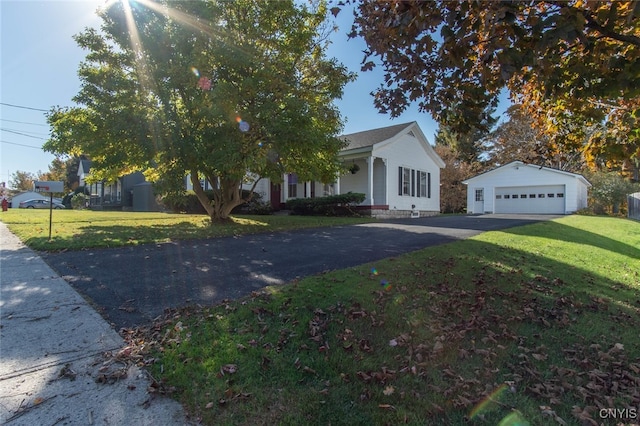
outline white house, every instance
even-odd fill
[[[461,182],[467,185],[467,212],[475,214],[492,213],[568,214],[587,207],[587,195],[588,189],[591,185],[582,175],[551,168],[525,163],[517,160]]]
[[[431,146],[416,122],[411,122],[340,136],[348,145],[339,153],[339,157],[350,171],[330,183],[315,181],[300,181],[294,173],[284,174],[281,182],[274,182],[267,179],[261,179],[254,190],[261,195],[263,201],[271,203],[275,210],[286,208],[287,200],[298,198],[311,198],[352,192],[366,194],[366,199],[357,207],[364,214],[369,214],[374,217],[417,217],[437,214],[440,210],[440,169],[446,166]],[[187,189],[192,189],[189,178],[186,182]],[[252,185],[245,185],[244,189],[249,189]],[[202,181],[204,189],[208,183]]]
[[[411,122],[342,136],[348,145],[339,155],[347,166],[359,168],[357,172],[340,176],[336,183],[339,188],[339,193],[354,192],[366,193],[366,198],[360,207],[370,211],[373,217],[394,217],[435,215],[440,212],[440,169],[446,166],[437,154],[416,122]]]
[[[446,166],[434,150],[416,122],[411,122],[340,136],[348,145],[339,153],[339,157],[350,171],[330,183],[298,181],[296,174],[284,174],[282,184],[275,182],[260,182],[255,190],[262,193],[264,201],[270,201],[275,208],[280,208],[288,199],[325,196],[350,192],[366,194],[366,199],[357,207],[365,213],[375,217],[401,217],[434,215],[440,212],[440,169]]]

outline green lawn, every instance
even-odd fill
[[[220,237],[265,232],[273,232],[313,227],[345,225],[370,221],[370,218],[348,218],[285,216],[277,215],[257,216],[241,215],[233,216],[229,223],[211,225],[208,217],[200,215],[157,213],[119,212],[79,210],[53,210],[52,237],[49,241],[49,210],[19,209],[10,209],[0,215],[0,220],[27,245],[33,249],[46,251],[65,250],[76,250],[92,247],[114,247],[190,239]]]
[[[203,424],[323,424],[367,425],[390,424],[550,425],[555,424],[618,424],[600,417],[601,409],[640,408],[640,223],[618,218],[571,216],[557,220],[494,232],[362,266],[311,277],[212,308],[180,310],[149,329],[131,331],[125,336],[138,352],[145,352],[154,377],[159,381],[158,390],[170,392]]]

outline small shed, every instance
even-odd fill
[[[155,198],[152,184],[149,182],[143,182],[133,186],[131,191],[132,201],[132,210],[136,212],[152,212],[160,210]]]
[[[528,164],[521,161],[515,161],[461,182],[467,185],[467,212],[473,214],[496,213],[527,214],[570,214],[587,207],[587,197],[588,189],[591,185],[582,175],[533,164]]]

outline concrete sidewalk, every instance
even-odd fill
[[[125,346],[125,342],[88,304],[33,251],[24,246],[0,221],[0,424],[15,425],[182,425],[189,424],[179,403],[167,398],[154,396],[146,391],[151,381],[143,370],[119,362],[112,356]]]

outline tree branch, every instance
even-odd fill
[[[608,26],[606,27],[597,22],[594,17],[589,14],[583,14],[583,15],[587,22],[587,27],[594,30],[598,32],[604,36],[621,42],[631,44],[640,47],[640,37],[632,35],[620,34],[614,31]]]

